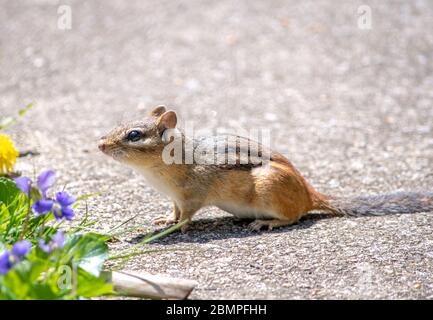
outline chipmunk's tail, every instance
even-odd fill
[[[394,192],[396,193],[391,193],[375,195],[371,195],[343,198],[334,198],[328,199],[321,209],[337,214],[353,216],[376,215],[374,216],[381,215],[407,213],[428,212],[433,211],[433,192]]]

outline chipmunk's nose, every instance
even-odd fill
[[[103,138],[101,138],[100,142],[99,140],[98,148],[103,152],[106,150],[107,146]]]

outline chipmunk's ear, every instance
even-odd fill
[[[175,112],[173,111],[167,111],[160,116],[157,121],[157,125],[160,131],[162,131],[166,129],[172,129],[176,127],[177,121],[177,117]]]
[[[166,113],[166,107],[164,105],[160,105],[158,106],[149,113],[150,116],[157,117],[161,116],[165,111]]]

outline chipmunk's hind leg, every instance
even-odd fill
[[[262,228],[267,226],[268,230],[272,230],[274,228],[286,226],[291,225],[297,222],[297,220],[286,220],[274,219],[266,220],[256,219],[256,220],[249,224],[249,229],[252,231],[258,231],[262,229]]]

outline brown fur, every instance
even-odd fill
[[[216,164],[202,164],[197,160],[191,164],[165,164],[162,158],[163,149],[168,143],[162,137],[164,130],[176,127],[177,115],[172,111],[166,111],[165,107],[160,106],[151,112],[149,117],[140,122],[136,122],[120,126],[101,140],[100,149],[117,160],[133,167],[143,173],[154,186],[171,197],[174,203],[173,216],[168,218],[158,218],[155,223],[171,223],[186,220],[190,221],[195,213],[201,208],[213,205],[242,217],[257,218],[255,222],[251,224],[251,228],[257,230],[264,226],[271,228],[295,223],[303,216],[313,210],[326,211],[335,214],[344,214],[362,212],[370,213],[379,208],[387,212],[380,197],[375,198],[376,202],[369,206],[368,198],[359,198],[358,202],[364,206],[352,207],[343,201],[337,201],[318,192],[306,181],[295,167],[283,156],[249,140],[247,150],[242,149],[240,143],[246,139],[237,136],[236,145],[230,149],[235,151],[235,162]],[[409,203],[433,204],[433,196],[429,194],[424,197],[390,197],[388,200],[398,203]],[[194,149],[209,145],[213,148],[213,143],[225,143],[226,138],[205,137],[194,141]],[[144,135],[139,142],[128,141],[127,135],[132,130],[138,130]],[[261,163],[253,162],[252,151],[258,152],[259,156],[268,155],[269,159]],[[223,149],[228,160],[231,155],[229,145]],[[241,163],[240,154],[248,156],[249,163]],[[391,209],[398,212],[398,206]],[[186,137],[182,135],[182,141],[185,142]],[[429,207],[420,205],[418,209]],[[422,199],[417,202],[413,199]]]

